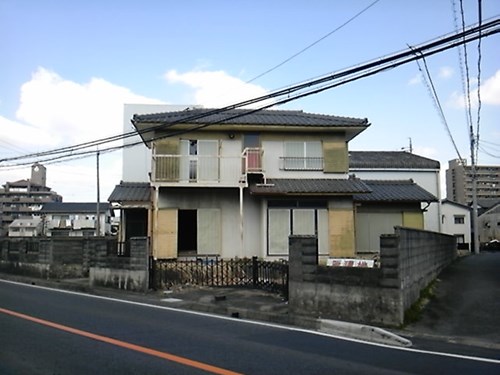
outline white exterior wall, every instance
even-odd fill
[[[266,250],[261,250],[261,239],[263,235],[261,231],[260,218],[261,211],[259,200],[249,200],[249,196],[245,193],[243,207],[244,216],[241,219],[240,212],[240,191],[238,188],[224,189],[213,189],[193,188],[191,192],[186,192],[186,189],[181,189],[169,188],[165,194],[160,193],[158,203],[159,209],[167,208],[182,209],[219,209],[221,214],[221,243],[222,247],[220,256],[226,258],[260,256],[264,256]]]
[[[441,206],[442,222],[442,233],[453,235],[464,235],[464,239],[465,243],[471,244],[471,217],[469,208],[462,207],[452,203],[443,202]],[[454,224],[454,217],[457,215],[461,215],[465,216],[464,224]]]
[[[351,169],[350,173],[363,180],[405,180],[412,179],[415,183],[435,196],[440,200],[441,199],[440,178],[439,170],[420,170],[416,169],[410,170],[405,169],[397,170],[389,170],[385,169],[375,170],[365,170]],[[437,202],[431,204],[424,213],[424,229],[437,232],[442,232],[441,224],[440,223],[441,209],[440,204]],[[421,208],[424,208],[427,204],[423,203]]]

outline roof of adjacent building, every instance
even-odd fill
[[[440,162],[404,151],[349,151],[349,168],[353,169],[360,168],[373,168],[396,169],[440,169]]]
[[[149,183],[135,182],[122,182],[118,185],[117,184],[108,199],[109,202],[150,202],[151,196],[151,188]]]
[[[421,187],[412,180],[362,180],[372,191],[368,194],[362,194],[354,196],[354,200],[358,202],[388,202],[392,203],[415,202],[438,202],[438,198]]]
[[[440,203],[445,204],[449,204],[465,209],[469,210],[469,211],[473,209],[469,206],[468,205],[457,202],[448,199],[444,199],[440,201],[442,202]]]
[[[268,179],[265,184],[254,184],[250,185],[250,193],[256,195],[279,195],[283,196],[292,195],[348,195],[366,193],[371,191],[360,179],[350,178],[348,179]]]
[[[97,207],[97,203],[95,202],[85,203],[87,202],[51,202],[47,203],[44,203],[42,209],[38,212],[42,213],[63,213],[61,214],[72,213],[76,214],[79,213],[96,213]],[[110,210],[110,204],[107,202],[99,202],[99,212],[103,213]]]
[[[41,223],[41,218],[37,217],[33,217],[31,218],[19,218],[14,220],[14,221],[8,226],[12,228],[17,227],[35,227]]]

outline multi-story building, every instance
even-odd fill
[[[0,190],[0,214],[1,220],[0,231],[0,235],[4,236],[8,235],[9,225],[16,219],[32,218],[33,214],[40,210],[43,204],[49,202],[62,202],[62,197],[46,186],[46,168],[38,163],[34,163],[31,168],[31,178],[28,179],[5,183]]]
[[[150,186],[120,184],[116,189],[117,201],[136,201],[135,205],[142,202],[150,192],[151,203],[147,229],[151,239],[153,256],[159,258],[172,258],[186,256],[258,257],[275,258],[288,256],[288,239],[290,235],[317,235],[319,257],[356,257],[356,235],[373,227],[369,219],[377,212],[384,214],[376,219],[389,223],[391,232],[395,224],[423,229],[422,201],[427,205],[438,200],[435,196],[408,179],[392,183],[361,180],[349,174],[348,142],[369,126],[367,119],[352,118],[306,113],[299,111],[267,111],[191,109],[183,111],[134,116],[132,122],[145,143],[151,150]],[[368,218],[356,223],[356,217]],[[366,244],[370,251],[373,246]]]
[[[446,172],[446,183],[447,199],[463,204],[472,205],[472,188],[473,184],[472,173],[472,167],[466,165],[466,160],[454,159],[449,161],[449,167]],[[476,168],[477,194],[478,200],[492,198],[500,200],[500,166],[488,165],[478,165]]]

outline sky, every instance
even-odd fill
[[[462,27],[460,0],[313,0],[305,1],[283,0],[268,1],[192,0],[120,0],[0,0],[0,160],[55,149],[123,133],[123,104],[181,104],[221,107],[397,52],[453,32]],[[471,114],[476,135],[479,102],[480,107],[478,164],[500,165],[500,33],[481,39],[480,55],[477,41],[467,44],[467,61],[463,49],[453,48],[425,59],[450,132],[446,130],[418,65],[414,62],[274,108],[369,119],[371,126],[349,143],[349,150],[408,151],[411,139],[413,153],[440,161],[443,173],[449,161],[459,156],[471,160],[463,72],[469,71]],[[47,185],[62,196],[65,202],[96,202],[97,190],[97,160],[93,157],[56,163],[42,162],[47,168]],[[121,151],[101,155],[99,159],[100,199],[105,202],[122,177]],[[0,162],[0,184],[30,178],[30,166],[17,166],[20,160]],[[483,22],[500,16],[500,0],[481,0]],[[478,0],[463,0],[465,25],[478,23]]]

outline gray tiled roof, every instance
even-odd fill
[[[42,209],[38,212],[43,213],[95,213],[97,209],[97,203],[95,202],[88,203],[84,202],[51,202],[43,204]],[[103,213],[110,209],[110,204],[106,202],[99,202],[99,212]]]
[[[361,180],[352,178],[348,179],[268,179],[265,185],[254,184],[250,186],[250,190],[251,194],[260,195],[339,195],[345,194],[349,195],[369,192],[370,190]]]
[[[356,195],[353,200],[360,202],[436,202],[439,200],[435,196],[415,183],[411,180],[363,180],[371,190],[371,193],[367,194]]]
[[[439,169],[440,165],[439,161],[430,159],[404,151],[349,151],[349,169],[362,168],[375,168],[398,169]]]
[[[109,202],[150,202],[151,194],[151,189],[149,183],[133,182],[121,182],[118,186],[117,184],[108,199]]]
[[[218,123],[227,120],[226,123],[230,124],[259,125],[298,126],[327,127],[365,127],[369,126],[368,120],[358,118],[344,117],[320,114],[306,113],[302,111],[262,110],[244,115],[252,110],[238,109],[225,111],[206,116],[206,114],[217,110],[215,109],[190,109],[190,110],[152,114],[138,115],[133,116],[133,122],[148,123],[172,123],[183,122],[195,124]],[[240,116],[233,119],[229,119],[236,115]],[[204,117],[197,118],[199,115]]]

